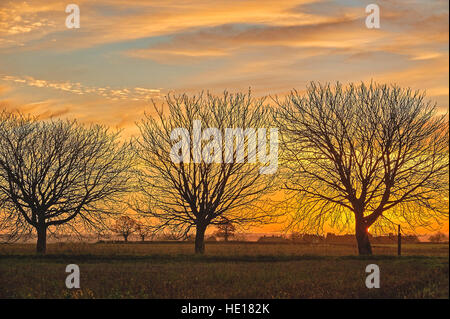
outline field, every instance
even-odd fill
[[[374,257],[358,257],[353,245],[302,244],[217,243],[207,243],[205,256],[194,256],[192,243],[158,243],[92,244],[70,243],[49,244],[47,257],[35,256],[33,244],[0,244],[0,298],[449,298],[449,244],[404,244],[402,257],[397,257],[396,245],[374,245]],[[65,267],[69,264],[79,264],[81,276],[81,288],[68,290],[65,286]],[[365,285],[366,276],[365,267],[373,263],[380,267],[381,288],[369,290]]]

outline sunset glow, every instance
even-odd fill
[[[371,300],[436,299],[431,310],[439,312],[439,298],[445,307],[449,298],[449,0],[0,0],[0,307],[15,314],[27,309],[36,316],[36,308],[26,299],[39,299],[39,304],[63,301],[72,316],[92,314],[92,306],[98,306],[98,317],[107,315],[105,311],[141,312],[150,318],[302,318],[318,312],[325,317],[335,316],[342,299],[363,299],[365,313],[388,312]],[[423,305],[418,301],[394,307],[396,317],[407,317]],[[355,311],[354,301],[347,308],[361,318],[362,311]],[[39,308],[39,313],[54,312],[54,307]],[[89,303],[66,299],[93,299]]]
[[[429,99],[437,103],[440,113],[449,112],[448,1],[441,0],[391,1],[378,1],[381,11],[381,29],[367,29],[365,7],[373,1],[336,0],[218,1],[188,0],[171,1],[163,0],[81,0],[75,1],[80,8],[81,24],[80,29],[69,29],[65,26],[67,1],[56,0],[4,1],[0,2],[0,106],[9,110],[19,110],[46,118],[55,117],[76,118],[83,122],[99,123],[122,129],[125,137],[138,133],[135,122],[141,119],[145,111],[153,112],[149,105],[151,100],[161,103],[165,94],[174,92],[194,94],[204,90],[219,93],[226,89],[234,92],[251,90],[256,96],[283,95],[293,88],[302,92],[310,81],[356,83],[362,82],[395,83],[401,86],[426,91]],[[284,227],[270,225],[254,231],[279,231]],[[448,233],[448,221],[440,227],[443,232]]]

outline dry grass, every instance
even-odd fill
[[[192,255],[192,243],[159,244],[59,244],[49,245],[49,256],[36,258],[33,245],[0,245],[0,298],[7,298],[449,298],[448,245],[404,245],[404,257],[388,256],[396,253],[396,246],[384,245],[375,247],[376,256],[364,258],[356,257],[353,246],[262,244],[234,244],[214,243],[207,245],[207,255],[198,257]],[[81,289],[70,290],[65,287],[65,266],[70,263],[79,264],[81,272]],[[365,266],[373,262],[381,267],[381,289],[366,289],[364,282],[366,277]]]
[[[227,243],[219,242],[206,243],[206,256],[253,256],[257,255],[274,256],[298,256],[307,255],[330,256],[338,256],[357,255],[357,250],[355,245],[349,244],[279,244],[248,242],[231,242]],[[63,254],[67,255],[86,255],[117,256],[130,255],[135,256],[158,255],[192,255],[194,248],[192,242],[175,242],[131,243],[99,243],[95,244],[87,243],[64,243],[48,244],[47,254],[51,255]],[[419,244],[404,244],[402,250],[402,255],[407,256],[434,256],[449,257],[449,248],[448,244],[441,244],[421,243]],[[34,255],[35,251],[35,244],[0,244],[0,256],[5,255]],[[397,255],[397,246],[394,244],[373,244],[374,255]]]

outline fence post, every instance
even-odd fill
[[[398,228],[398,256],[401,256],[401,227],[399,223]]]

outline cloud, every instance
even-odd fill
[[[294,25],[283,26],[275,25],[248,25],[244,24],[232,25],[223,25],[210,28],[206,28],[196,31],[172,35],[167,41],[158,43],[144,49],[131,50],[127,52],[128,56],[151,59],[163,63],[190,63],[193,59],[201,60],[207,58],[212,58],[232,56],[251,48],[259,47],[262,52],[271,47],[279,47],[303,49],[316,49],[316,53],[322,48],[348,49],[355,48],[362,44],[369,45],[379,40],[386,34],[382,31],[375,33],[361,26],[364,22],[359,18],[338,18],[318,24]]]
[[[27,103],[19,103],[16,101],[0,100],[0,110],[6,110],[11,112],[15,112],[17,111],[26,114],[32,114],[37,117],[41,119],[46,119],[58,117],[62,117],[67,115],[73,110],[67,106],[60,107],[61,103],[62,102],[52,99],[51,99]]]
[[[63,82],[58,82],[36,79],[30,76],[19,76],[1,75],[0,73],[0,80],[16,83],[15,84],[41,88],[47,88],[71,93],[80,95],[91,94],[95,94],[111,100],[131,100],[135,101],[144,100],[148,100],[161,97],[161,89],[151,89],[138,87],[130,88],[119,88],[103,87],[85,86],[80,83],[67,81]]]
[[[226,24],[241,23],[284,25],[319,23],[328,18],[300,12],[291,11],[291,8],[308,1],[279,0],[275,2],[267,0],[241,0],[215,1],[213,6],[210,1],[198,0],[186,0],[172,1],[160,0],[146,1],[132,0],[128,1],[116,0],[99,0],[94,2],[89,0],[82,0],[76,1],[80,8],[81,22],[81,29],[65,29],[65,19],[67,15],[64,10],[67,3],[61,0],[36,0],[31,3],[19,1],[6,1],[0,5],[0,36],[1,40],[0,47],[18,47],[22,46],[24,50],[33,50],[45,48],[50,48],[63,51],[78,48],[84,48],[96,46],[100,44],[172,34],[184,30],[192,30]]]
[[[324,48],[347,49],[353,53],[372,52],[380,51],[407,55],[411,60],[428,59],[448,54],[448,50],[444,51],[448,43],[448,13],[436,12],[425,9],[421,11],[389,2],[382,2],[382,28],[378,30],[370,30],[365,27],[365,16],[364,6],[346,9],[343,5],[334,4],[333,8],[337,6],[342,9],[331,16],[329,9],[319,21],[312,19],[291,24],[266,23],[262,24],[227,24],[184,31],[172,34],[166,39],[143,49],[132,49],[127,52],[127,56],[149,59],[162,63],[177,64],[231,56],[239,53],[250,47],[259,46],[263,51],[267,47],[281,46],[301,49],[308,48]],[[315,6],[319,8],[313,14],[321,13],[323,8],[328,8],[328,2],[313,2],[296,7],[294,12],[302,12],[303,8]]]
[[[447,107],[448,85],[448,2],[439,0],[429,1],[381,0],[377,2],[381,9],[381,30],[370,30],[365,27],[365,6],[372,1],[270,0],[218,0],[213,2],[205,0],[154,0],[150,1],[130,0],[79,0],[81,15],[81,29],[71,30],[64,28],[66,2],[60,0],[36,0],[25,4],[21,1],[2,1],[0,5],[0,65],[2,56],[7,58],[2,70],[7,74],[22,74],[27,66],[27,74],[41,75],[36,77],[12,76],[2,81],[21,93],[32,87],[40,95],[37,101],[51,100],[56,95],[63,94],[67,100],[83,103],[83,110],[76,114],[94,118],[96,113],[109,118],[104,121],[127,124],[135,117],[126,103],[135,105],[137,111],[150,97],[158,97],[166,90],[197,92],[203,89],[224,90],[245,90],[249,87],[260,95],[284,92],[294,87],[301,90],[309,80],[346,82],[363,80],[396,83],[426,91],[441,104]],[[64,72],[74,74],[77,80],[51,81],[44,79],[64,79]],[[105,109],[99,108],[98,103],[105,103]],[[113,112],[108,113],[107,107],[115,108]]]

